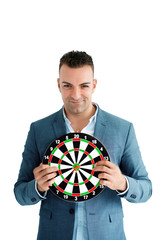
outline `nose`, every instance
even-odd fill
[[[79,99],[81,95],[80,94],[80,89],[78,87],[74,87],[72,91],[72,97],[74,100],[78,100]]]

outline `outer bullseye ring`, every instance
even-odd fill
[[[84,133],[70,133],[60,137],[52,142],[47,149],[42,160],[44,164],[48,164],[50,166],[57,166],[58,170],[57,175],[53,184],[50,189],[54,194],[64,200],[76,202],[88,200],[96,196],[104,190],[104,186],[100,184],[100,181],[98,177],[98,172],[94,172],[93,168],[94,168],[96,162],[103,160],[111,161],[109,155],[106,149],[99,140],[94,137]]]

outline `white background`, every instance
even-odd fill
[[[95,76],[98,81],[97,89],[92,99],[99,104],[101,108],[113,114],[133,122],[143,158],[153,184],[153,196],[147,203],[139,204],[133,204],[123,201],[125,231],[128,240],[141,240],[160,239],[159,223],[160,207],[160,182],[159,177],[160,165],[160,89],[158,81],[160,80],[160,1],[137,0],[131,1],[127,0],[117,1],[65,0],[27,1],[21,0],[17,1],[1,0],[0,5],[0,91],[1,117],[0,132],[1,160],[0,183],[1,188],[0,209],[1,224],[0,239],[12,239],[21,240],[36,239],[38,224],[39,205],[21,207],[16,201],[13,194],[13,186],[17,179],[19,169],[22,158],[22,154],[30,123],[51,114],[59,109],[62,105],[61,97],[57,88],[56,80],[58,76],[58,66],[60,57],[65,53],[72,50],[83,50],[92,56],[95,64]]]

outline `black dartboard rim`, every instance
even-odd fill
[[[110,161],[109,153],[104,146],[99,140],[92,136],[84,133],[70,133],[62,136],[52,142],[48,147],[44,155],[42,160],[43,164],[47,164],[52,167],[53,166],[57,166],[58,168],[57,176],[55,177],[55,181],[50,188],[51,192],[60,198],[67,201],[76,202],[80,202],[88,200],[94,198],[104,190],[104,186],[100,184],[100,180],[98,177],[99,172],[94,172],[93,169],[95,167],[95,163],[101,160],[106,160]]]

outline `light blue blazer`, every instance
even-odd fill
[[[145,202],[151,197],[152,191],[152,187],[151,182],[148,177],[148,174],[143,163],[137,142],[134,129],[132,124],[108,113],[99,108],[96,123],[94,136],[102,142],[102,143],[107,149],[111,157],[111,161],[120,167],[122,173],[126,175],[129,183],[129,189],[127,193],[121,197],[114,191],[106,187],[98,196],[85,202],[86,206],[89,240],[126,240],[123,225],[123,213],[121,201],[122,197],[133,203]],[[66,134],[66,129],[62,111],[62,109],[48,117],[32,123],[27,138],[23,154],[23,160],[20,169],[18,179],[14,187],[15,196],[20,205],[30,205],[35,204],[41,201],[39,228],[37,239],[40,240],[72,240],[74,221],[75,203],[63,201],[49,191],[48,192],[45,200],[42,200],[35,190],[35,182],[33,173],[33,169],[37,167],[41,163],[45,150],[52,141],[65,134]]]

